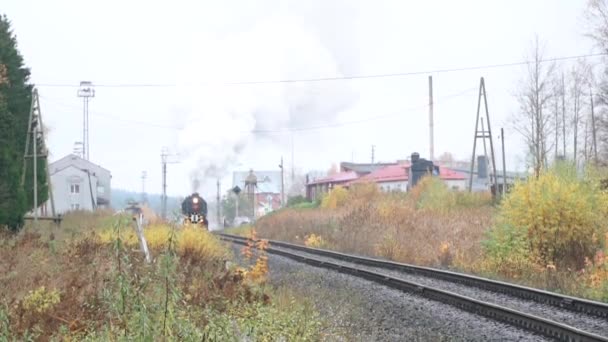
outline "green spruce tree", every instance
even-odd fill
[[[5,226],[15,230],[22,226],[24,214],[33,208],[33,160],[28,160],[28,170],[24,187],[20,184],[27,133],[33,86],[28,83],[30,74],[29,69],[25,67],[23,59],[18,50],[16,38],[11,29],[9,19],[5,15],[0,17],[0,227]],[[42,203],[48,199],[48,193],[46,182],[46,172],[43,163],[38,163],[38,178],[39,194],[38,202]],[[43,150],[39,149],[39,153]]]

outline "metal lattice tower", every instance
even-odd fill
[[[87,81],[81,81],[80,84],[80,88],[77,93],[78,97],[83,97],[83,138],[82,142],[83,146],[83,159],[88,160],[90,159],[89,140],[89,111],[88,109],[89,99],[95,97],[95,91],[93,87],[91,82]]]
[[[37,88],[32,91],[32,98],[28,124],[28,128],[26,144],[23,159],[23,163],[21,179],[21,186],[25,186],[25,179],[27,172],[28,159],[32,159],[33,180],[34,220],[36,225],[39,217],[38,198],[38,162],[40,158],[46,171],[46,179],[51,207],[52,218],[56,217],[54,201],[48,161],[48,150],[46,146],[45,137],[39,98]]]
[[[473,148],[468,189],[470,193],[472,190],[473,175],[477,143],[477,139],[483,139],[484,149],[485,151],[485,143],[486,139],[489,139],[490,145],[490,156],[492,164],[492,172],[490,176],[490,181],[492,184],[492,177],[496,178],[496,169],[495,156],[490,121],[484,78],[481,77],[480,81],[478,101]],[[482,129],[479,131],[481,102],[482,98],[484,103],[487,131],[481,121]]]

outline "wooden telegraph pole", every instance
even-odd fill
[[[433,87],[432,76],[429,76],[428,80],[429,82],[429,134],[430,146],[429,157],[431,161],[434,161],[435,157],[434,156],[434,122],[433,117],[434,113],[433,104]]]
[[[281,162],[279,166],[281,170],[281,207],[284,207],[285,205],[284,186],[284,168],[283,157],[281,157]]]
[[[221,214],[221,210],[220,191],[220,187],[221,185],[220,180],[218,177],[217,184],[217,215],[218,229],[222,229],[223,223],[222,225]]]

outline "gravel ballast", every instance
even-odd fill
[[[288,289],[311,300],[327,321],[330,331],[328,340],[363,341],[548,341],[543,337],[457,309],[448,305],[432,301],[383,286],[367,280],[321,268],[310,266],[285,257],[269,254],[269,281],[271,285]],[[234,245],[235,255],[239,255],[241,245]]]
[[[278,249],[288,251],[288,252],[327,261],[338,264],[352,266],[367,270],[384,274],[410,282],[414,282],[423,285],[448,291],[479,300],[492,303],[510,308],[522,312],[545,318],[602,336],[608,336],[608,321],[597,317],[571,311],[553,306],[525,300],[507,295],[465,285],[409,273],[401,271],[390,270],[362,265],[294,250],[272,246],[273,249]]]

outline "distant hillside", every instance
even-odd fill
[[[142,193],[119,189],[112,189],[112,196],[111,200],[112,208],[118,210],[126,207],[129,201],[141,202],[141,194]],[[148,206],[157,213],[160,213],[161,209],[161,194],[147,194],[147,198]],[[172,212],[180,209],[182,199],[177,197],[173,197],[169,196],[167,199],[167,212]]]

